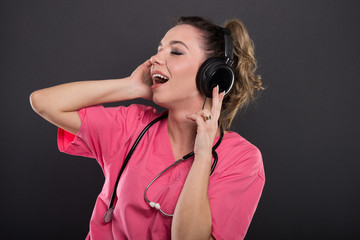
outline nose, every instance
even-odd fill
[[[159,51],[158,53],[154,55],[150,58],[150,62],[154,65],[154,64],[163,65],[165,64],[165,60],[163,55],[162,57],[162,55]]]

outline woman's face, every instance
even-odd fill
[[[152,88],[153,94],[153,100],[155,103],[168,109],[181,108],[197,105],[201,105],[204,99],[204,98],[197,89],[196,84],[196,77],[199,67],[205,60],[205,54],[201,44],[201,33],[194,27],[189,25],[183,24],[174,27],[168,31],[161,41],[159,45],[157,54],[151,58],[152,65],[151,70],[151,74],[153,82]]]

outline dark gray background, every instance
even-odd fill
[[[223,1],[180,1],[158,0],[137,2],[108,0],[88,1],[82,0],[4,1],[0,2],[0,41],[1,163],[1,239],[83,239],[88,231],[88,224],[96,197],[102,187],[103,176],[100,168],[94,160],[62,154],[56,148],[56,128],[43,120],[32,111],[28,99],[31,92],[37,89],[68,82],[81,80],[119,78],[127,76],[141,63],[155,53],[158,42],[179,15],[200,15],[210,18],[219,24],[234,16],[244,21],[255,43],[260,73],[267,88],[260,99],[245,113],[238,116],[232,128],[260,148],[263,155],[267,182],[246,239],[352,239],[359,235],[360,210],[359,199],[359,108],[359,62],[359,4],[355,1]]]

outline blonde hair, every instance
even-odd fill
[[[235,79],[233,87],[230,91],[224,98],[219,121],[221,126],[225,129],[230,128],[231,124],[239,109],[245,109],[251,100],[255,99],[255,93],[264,89],[262,86],[261,76],[256,74],[257,64],[254,54],[254,45],[243,23],[238,19],[233,19],[226,22],[223,26],[231,31],[231,36],[233,40],[233,47],[234,61],[232,67],[235,74]],[[177,22],[177,25],[186,24],[193,26],[199,30],[203,35],[202,39],[205,51],[208,58],[213,57],[224,57],[224,37],[222,28],[201,17],[180,17]]]
[[[254,74],[257,68],[257,62],[254,55],[254,44],[249,35],[247,30],[242,22],[236,18],[225,23],[224,27],[230,30],[233,41],[233,46],[234,60],[233,67],[235,75],[235,79],[234,84],[228,95],[226,95],[223,102],[220,121],[223,125],[224,128],[229,128],[239,108],[246,108],[251,100],[255,99],[255,91],[264,90],[262,86],[261,75]]]

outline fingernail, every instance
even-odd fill
[[[217,91],[219,94],[219,85],[215,86],[217,87]]]

